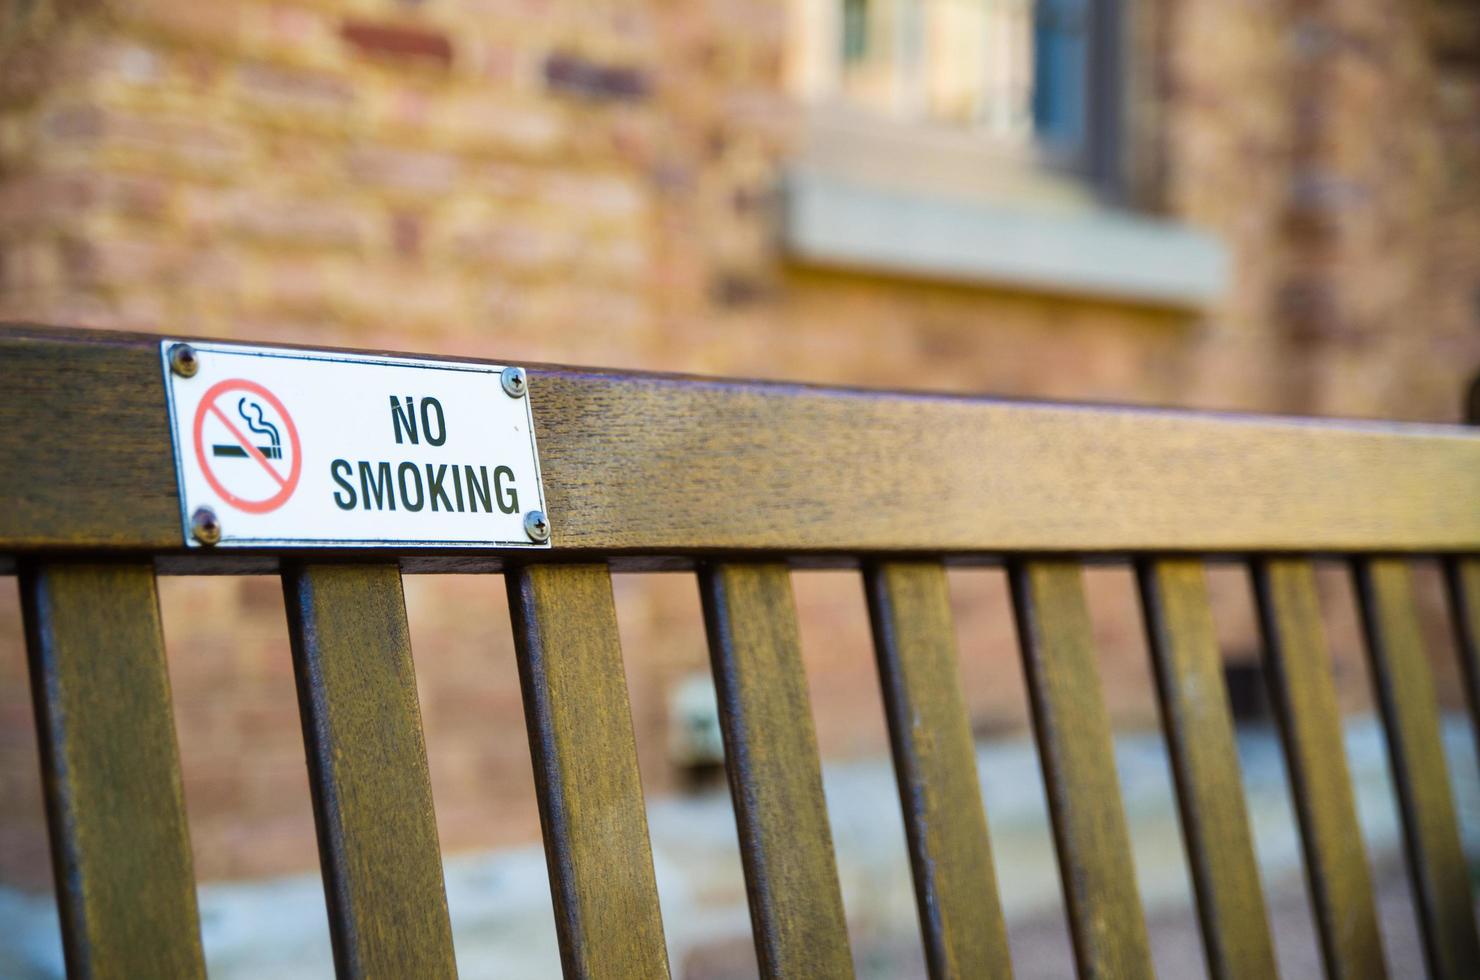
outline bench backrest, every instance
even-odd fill
[[[1440,741],[1438,708],[1408,570],[1411,556],[1442,556],[1472,704],[1480,669],[1480,434],[1456,427],[1295,420],[1033,404],[547,368],[527,372],[554,546],[547,551],[214,552],[185,548],[157,337],[16,327],[0,330],[0,570],[19,572],[68,968],[80,975],[202,976],[204,967],[155,585],[155,573],[282,573],[336,964],[343,976],[449,977],[455,968],[400,579],[403,571],[501,572],[507,582],[560,946],[566,976],[665,976],[668,968],[610,580],[612,570],[698,573],[758,959],[767,977],[841,977],[853,974],[791,596],[790,567],[848,565],[862,570],[929,966],[932,976],[1008,976],[1010,966],[947,599],[945,568],[951,562],[1004,562],[1009,574],[1076,961],[1083,976],[1148,976],[1152,970],[1080,572],[1085,559],[1135,563],[1210,972],[1216,977],[1272,976],[1275,965],[1201,562],[1216,554],[1251,566],[1324,961],[1333,976],[1374,976],[1383,970],[1373,891],[1356,815],[1310,556],[1350,558],[1391,755],[1430,973],[1474,977],[1480,964],[1471,893]]]

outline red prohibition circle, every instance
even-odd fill
[[[281,401],[265,387],[246,379],[228,379],[213,385],[201,399],[194,419],[193,430],[194,447],[204,477],[213,490],[229,505],[244,512],[258,514],[271,512],[284,504],[296,488],[301,473],[302,453],[295,424]],[[251,458],[266,469],[281,486],[278,492],[262,501],[245,499],[229,491],[212,471],[204,450],[203,427],[207,414],[214,410],[241,443]],[[214,403],[224,391],[245,391],[263,398],[275,409],[285,425],[293,456],[288,476],[284,478],[277,473],[249,440],[245,439]]]

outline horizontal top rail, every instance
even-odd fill
[[[650,565],[714,554],[778,554],[817,557],[901,553],[956,554],[1012,552],[1452,552],[1480,550],[1480,431],[1454,426],[1299,419],[1024,402],[530,366],[528,380],[553,543],[550,552],[521,552],[521,561],[601,555]],[[147,552],[204,569],[218,555],[185,555],[158,336],[11,325],[0,329],[0,556],[63,550]],[[499,563],[500,553],[419,551],[407,568],[462,569]]]

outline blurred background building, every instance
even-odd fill
[[[0,14],[0,318],[95,327],[823,382],[1268,411],[1455,421],[1465,379],[1480,367],[1480,7],[1471,0],[662,0],[8,0]],[[315,849],[278,582],[167,579],[163,599],[197,873],[208,882],[312,871]],[[539,839],[517,681],[499,581],[408,579],[407,594],[442,843],[451,854],[527,847]],[[689,575],[618,579],[618,598],[644,779],[651,799],[727,803],[706,776],[716,751],[696,590]],[[841,765],[882,759],[886,744],[857,577],[819,572],[797,576],[813,701],[824,756]],[[0,598],[0,882],[24,894],[50,885],[17,605],[12,588]],[[982,737],[1020,738],[1028,717],[1001,575],[987,570],[953,578],[970,708]],[[1091,574],[1107,696],[1119,731],[1154,730],[1157,716],[1131,584],[1123,568]],[[1258,720],[1257,635],[1243,577],[1221,570],[1213,579],[1239,713]],[[1371,710],[1349,591],[1339,568],[1325,574],[1339,683],[1355,717]],[[691,975],[723,975],[725,943],[692,952]],[[1456,670],[1437,619],[1431,637],[1441,682]],[[887,780],[866,808],[896,808]],[[1441,602],[1432,573],[1419,577],[1429,607]]]

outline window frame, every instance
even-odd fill
[[[1083,134],[1067,147],[1043,136],[1035,105],[1031,106],[1032,133],[1026,142],[1000,141],[970,125],[959,125],[923,114],[877,107],[848,94],[849,0],[792,0],[792,29],[802,35],[793,40],[786,87],[809,111],[871,117],[877,126],[908,130],[948,131],[981,141],[985,153],[1000,157],[1006,166],[1035,169],[1081,185],[1108,203],[1122,203],[1128,196],[1129,176],[1124,150],[1126,91],[1132,80],[1125,76],[1127,35],[1123,0],[1082,0],[1085,40],[1079,97],[1084,115]],[[1045,0],[1032,0],[1031,29],[1036,74],[1039,28]],[[854,10],[853,19],[869,16],[866,11]],[[916,3],[920,0],[892,0],[896,3]]]

